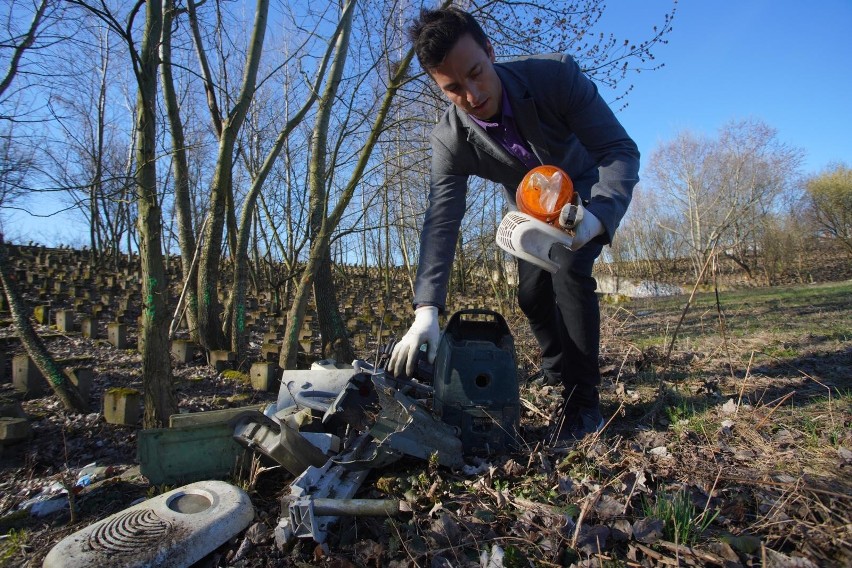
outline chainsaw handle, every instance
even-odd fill
[[[479,315],[492,317],[500,329],[505,334],[511,333],[507,323],[502,315],[494,310],[473,308],[460,310],[456,312],[451,316],[444,329],[444,333],[451,333],[461,324],[462,316],[469,315]]]

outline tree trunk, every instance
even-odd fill
[[[174,0],[166,0],[163,15],[163,25],[161,49],[162,68],[161,68],[163,96],[171,133],[173,157],[173,170],[175,183],[174,196],[179,246],[181,253],[182,272],[184,281],[189,283],[186,289],[186,315],[190,335],[193,341],[198,341],[197,317],[198,304],[197,263],[193,264],[196,248],[196,242],[192,220],[192,209],[189,185],[189,173],[183,126],[180,115],[180,110],[174,86],[171,61],[171,33],[175,12]]]
[[[245,330],[245,307],[249,273],[248,250],[251,222],[255,215],[257,199],[266,180],[292,131],[302,122],[310,109],[317,100],[319,91],[332,50],[331,43],[318,69],[311,95],[293,117],[286,122],[260,168],[245,199],[242,210],[239,229],[235,246],[232,294],[229,310],[231,324],[228,328],[230,332],[231,348],[237,354],[237,361],[241,361],[246,349],[247,337]],[[339,25],[335,34],[335,38],[343,28]]]
[[[333,210],[320,225],[320,230],[312,239],[308,262],[300,279],[293,303],[288,313],[286,330],[278,364],[287,370],[295,368],[298,343],[298,332],[303,320],[309,294],[321,262],[327,258],[331,232],[335,229],[354,195],[355,189],[362,177],[384,126],[392,102],[405,77],[414,54],[413,49],[409,49],[397,65],[375,117],[369,135],[360,152],[358,160],[353,169],[349,180]]]
[[[354,360],[354,353],[349,342],[344,323],[339,314],[335,288],[330,267],[331,263],[328,242],[331,229],[324,229],[327,213],[329,173],[327,167],[327,148],[329,124],[334,103],[339,89],[348,52],[354,1],[349,0],[342,14],[343,32],[335,36],[335,55],[331,66],[329,79],[320,102],[311,139],[311,157],[308,176],[310,187],[310,234],[312,242],[312,255],[316,255],[316,267],[312,273],[312,281],[307,284],[313,287],[324,354],[328,345],[346,361]],[[313,242],[321,234],[327,235],[320,241],[325,241],[324,249],[315,251]]]
[[[5,291],[5,295],[19,336],[30,358],[45,378],[56,395],[68,410],[83,413],[88,412],[88,402],[84,401],[74,384],[69,381],[52,358],[49,352],[37,334],[28,318],[27,310],[14,282],[7,264],[4,242],[0,236],[0,283]]]
[[[156,119],[158,48],[162,27],[162,0],[147,0],[146,5],[146,20],[139,61],[137,111],[137,129],[136,182],[140,260],[142,271],[143,304],[142,327],[139,335],[142,357],[142,373],[145,402],[144,428],[162,427],[168,424],[169,416],[177,412],[177,401],[172,380],[168,330],[170,315],[168,308],[168,284],[161,247],[162,220],[157,191],[156,160],[157,156]]]
[[[199,341],[208,350],[224,348],[227,342],[220,319],[222,308],[218,298],[218,287],[222,257],[222,244],[225,221],[234,215],[233,206],[228,210],[228,203],[233,201],[232,192],[232,171],[235,142],[254,94],[258,69],[264,41],[269,4],[268,0],[258,0],[252,34],[241,90],[231,111],[221,130],[217,162],[212,183],[209,215],[210,221],[206,228],[198,278],[198,298],[199,302],[198,319]],[[232,240],[233,252],[237,249],[235,233]],[[236,224],[229,220],[229,226]]]
[[[324,358],[330,357],[340,362],[349,363],[355,359],[355,353],[350,343],[348,331],[339,311],[339,305],[331,268],[331,259],[327,252],[326,258],[319,265],[313,288],[322,343],[322,353]]]

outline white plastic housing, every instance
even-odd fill
[[[242,489],[221,481],[211,480],[189,484],[125,509],[64,538],[45,556],[43,568],[68,568],[107,567],[140,568],[146,567],[173,568],[191,566],[242,531],[253,521],[255,514],[250,498]]]
[[[550,252],[553,246],[557,244],[569,247],[572,243],[572,237],[567,233],[527,214],[517,211],[510,211],[503,217],[496,234],[496,242],[503,250],[516,257],[531,263],[554,274],[559,269],[559,265],[551,259]]]

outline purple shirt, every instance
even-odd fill
[[[485,130],[489,135],[512,155],[518,158],[529,170],[542,164],[530,150],[527,144],[518,131],[514,119],[514,115],[505,88],[502,88],[502,112],[496,123],[481,120],[469,114],[471,119]]]

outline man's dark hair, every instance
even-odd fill
[[[409,37],[413,44],[418,59],[422,67],[427,70],[436,68],[443,62],[449,52],[460,38],[467,33],[487,52],[488,39],[481,27],[471,14],[455,7],[449,7],[435,10],[422,9],[418,18],[413,21],[408,31]]]

